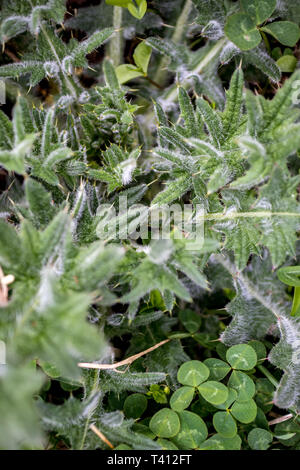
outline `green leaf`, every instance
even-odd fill
[[[151,419],[149,425],[150,429],[156,436],[164,438],[169,438],[173,437],[179,433],[180,427],[180,421],[178,416],[176,412],[167,408],[163,408],[156,413]]]
[[[45,77],[46,73],[43,66],[43,63],[39,61],[23,61],[23,62],[4,65],[0,66],[0,77],[9,77],[17,79],[18,78],[29,73],[30,75],[30,85],[33,86],[37,85],[41,80]]]
[[[19,174],[25,174],[25,157],[30,151],[32,147],[34,141],[36,137],[35,135],[28,135],[13,148],[13,150],[0,150],[0,164],[9,171],[14,171]]]
[[[255,351],[252,347],[245,344],[236,345],[229,348],[226,354],[227,360],[231,366],[235,369],[246,370],[250,370],[254,368],[257,362],[257,356]]]
[[[137,5],[136,7],[132,0],[127,6],[128,9],[131,14],[138,19],[142,19],[144,16],[147,10],[147,1],[145,0],[134,0]]]
[[[187,408],[188,408],[193,399],[194,395],[194,388],[189,386],[185,386],[176,390],[172,395],[170,401],[170,407],[174,410],[178,412],[182,411]]]
[[[288,21],[276,21],[278,22],[270,23],[260,29],[269,34],[270,34],[282,44],[293,48],[298,41],[300,37],[300,30],[299,26],[295,23]]]
[[[144,73],[139,70],[138,68],[133,65],[125,64],[118,66],[115,71],[116,71],[116,75],[118,79],[119,84],[123,84],[127,82],[128,81],[141,76],[144,76]]]
[[[178,448],[173,442],[166,439],[159,438],[158,440],[157,438],[157,443],[159,444],[163,451],[164,450],[178,450]]]
[[[228,18],[225,27],[225,33],[228,38],[239,48],[244,51],[252,49],[256,47],[260,44],[261,40],[261,36],[256,26],[256,22],[249,16],[245,13],[236,13]]]
[[[198,386],[198,389],[203,398],[210,403],[214,405],[218,405],[223,403],[227,400],[228,396],[228,391],[227,387],[223,384],[215,381],[208,381]]]
[[[258,361],[261,361],[266,359],[267,357],[267,351],[265,346],[262,341],[252,340],[247,344],[250,346],[255,350],[257,357]]]
[[[277,270],[277,275],[280,281],[291,287],[300,287],[300,266],[286,266],[288,267],[283,267]]]
[[[199,131],[193,106],[191,102],[190,98],[187,92],[183,87],[179,87],[178,92],[178,97],[182,118],[184,119],[186,128],[188,132],[188,135],[192,137],[197,135]]]
[[[244,75],[242,69],[237,69],[232,76],[229,89],[227,92],[227,96],[226,105],[223,114],[221,115],[223,126],[223,140],[226,140],[234,136],[238,129],[239,128],[242,116],[243,91],[244,81]]]
[[[197,99],[197,110],[199,111],[207,129],[208,129],[212,142],[218,149],[223,139],[223,129],[222,122],[219,115],[216,111],[212,109],[211,105],[204,99]]]
[[[28,367],[13,368],[6,366],[0,366],[0,400],[1,428],[6,431],[0,433],[0,448],[4,450],[33,449],[42,449],[42,435],[39,422],[38,415],[33,398],[33,394],[37,393],[42,384],[42,377],[35,371]]]
[[[276,424],[274,432],[276,438],[278,438],[280,443],[288,447],[294,447],[300,440],[300,427],[298,423],[294,421],[293,417],[292,419],[286,421],[281,423]]]
[[[97,31],[90,35],[88,39],[79,43],[72,53],[75,61],[80,58],[90,53],[94,50],[102,45],[107,39],[111,37],[114,32],[114,28],[104,28],[104,29]]]
[[[236,400],[238,395],[236,391],[232,388],[229,387],[229,382],[228,385],[228,396],[227,400],[223,403],[218,405],[214,405],[214,407],[221,410],[225,410],[227,411],[235,400]]]
[[[240,422],[246,424],[250,423],[255,420],[255,419],[257,412],[257,406],[255,402],[251,399],[252,400],[240,402],[236,401],[233,405],[231,409],[231,414]]]
[[[218,381],[222,380],[228,373],[231,369],[229,365],[225,362],[221,360],[213,358],[211,358],[204,360],[204,364],[209,368],[210,372],[209,379],[213,380]]]
[[[68,159],[71,158],[72,154],[73,154],[72,150],[66,147],[59,147],[49,153],[43,163],[43,166],[47,168],[53,168],[56,164],[60,162]]]
[[[14,227],[0,219],[0,265],[4,268],[10,269],[14,267],[17,268],[22,258],[22,251],[17,233]]]
[[[123,249],[120,247],[107,246],[105,247],[102,242],[94,242],[87,247],[80,250],[80,252],[74,261],[72,273],[76,280],[76,284],[75,288],[79,287],[87,291],[91,291],[95,290],[104,284],[114,273],[117,269],[117,267],[120,263],[124,253]]]
[[[210,372],[207,366],[206,366],[201,362],[196,360],[192,360],[184,363],[180,367],[178,371],[177,376],[178,380],[181,384],[190,386],[195,387],[199,385],[203,382],[207,380]]]
[[[0,148],[7,149],[11,149],[13,145],[13,138],[14,136],[13,125],[11,121],[5,113],[1,110],[0,111],[0,123],[1,127],[0,132]]]
[[[252,429],[248,435],[247,439],[249,445],[252,450],[267,450],[270,446],[273,440],[273,436],[271,432],[264,430],[266,429],[254,428],[256,429]]]
[[[182,298],[188,301],[192,301],[189,293],[182,283],[173,272],[164,266],[153,263],[148,259],[145,259],[135,270],[133,274],[134,282],[134,286],[129,293],[123,296],[120,300],[125,303],[138,300],[146,294],[155,289],[159,289],[162,294],[166,291],[170,291]]]
[[[126,450],[131,450],[133,449],[129,446],[125,444],[120,444],[114,448],[116,449],[114,450],[121,451],[119,450],[123,451],[122,450],[128,451]]]
[[[149,46],[143,41],[136,47],[133,56],[135,63],[140,70],[146,75],[147,75],[148,67],[151,56],[152,50],[153,49]]]
[[[285,55],[276,61],[278,62],[276,62],[280,69],[283,73],[291,73],[295,71],[297,64],[297,58],[292,55]]]
[[[127,9],[128,4],[133,0],[105,0],[107,4],[115,6],[124,7],[126,7]]]
[[[44,360],[39,360],[39,365],[45,374],[52,379],[56,379],[60,377],[61,376],[61,372],[59,371],[57,367],[50,362],[42,361]]]
[[[153,199],[152,204],[152,208],[154,205],[161,206],[167,204],[171,204],[173,201],[178,199],[184,195],[190,188],[192,183],[189,175],[183,175],[178,177],[175,181],[171,181],[167,186],[167,189],[157,194],[157,196]]]
[[[141,417],[146,410],[147,409],[148,401],[144,394],[138,393],[134,393],[136,394],[129,395],[126,399],[124,403],[124,412],[126,417],[136,419]]]
[[[180,431],[172,440],[179,449],[184,450],[195,449],[199,447],[203,441],[207,438],[208,432],[206,425],[202,418],[196,414],[189,411],[183,411],[178,413],[180,421]]]
[[[218,434],[215,434],[204,442],[199,448],[199,450],[240,450],[242,442],[240,437],[237,435],[232,438],[226,438]]]
[[[195,312],[191,310],[180,310],[179,314],[179,318],[181,322],[187,331],[192,334],[198,331],[201,325],[201,317]]]
[[[237,429],[236,422],[228,411],[219,411],[213,415],[213,423],[214,427],[218,433],[222,436],[226,438],[230,438],[234,437],[237,433]]]
[[[255,393],[255,385],[253,381],[249,376],[244,373],[240,371],[233,371],[230,377],[228,382],[228,386],[235,390],[237,393],[237,400],[241,402],[243,401],[247,401],[253,397]]]
[[[255,21],[257,25],[262,23],[266,21],[270,17],[274,11],[276,7],[276,0],[241,0],[241,4],[246,13]]]

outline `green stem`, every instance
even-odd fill
[[[277,388],[279,384],[278,382],[268,370],[262,365],[257,365],[257,367],[265,376],[273,385]]]
[[[300,316],[300,287],[296,286],[295,285],[294,289],[293,306],[292,304],[291,316],[298,317]]]
[[[182,37],[184,33],[185,28],[186,28],[190,12],[193,4],[191,0],[187,0],[183,9],[181,15],[180,15],[176,25],[175,30],[172,36],[172,41],[176,43],[179,43],[182,39]]]
[[[75,97],[77,96],[77,91],[74,84],[69,78],[63,69],[61,61],[57,53],[55,46],[52,42],[42,22],[41,25],[41,30],[45,37],[56,60],[60,67],[60,68],[66,88],[70,91],[71,95]]]
[[[175,43],[179,43],[182,39],[184,33],[191,9],[193,4],[191,0],[187,0],[180,16],[178,20],[173,34],[171,39]],[[162,86],[166,78],[167,72],[166,68],[169,60],[165,57],[163,57],[160,62],[157,72],[154,78],[154,81],[160,83]]]
[[[122,25],[122,17],[123,11],[122,7],[115,6],[113,9],[113,26],[116,31],[115,36],[110,40],[109,47],[109,54],[113,64],[116,68],[121,63],[122,59],[122,33],[121,29]]]

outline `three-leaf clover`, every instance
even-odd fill
[[[264,24],[273,13],[276,7],[276,0],[241,0],[241,11],[228,17],[225,27],[225,34],[239,49],[247,51],[256,47],[260,44],[262,38],[260,33],[267,33],[273,36],[282,44],[291,47],[295,46],[300,37],[300,29],[296,23],[288,21],[278,21]]]

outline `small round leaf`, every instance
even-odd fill
[[[228,373],[231,369],[231,367],[225,362],[219,359],[211,358],[204,360],[204,364],[209,368],[210,372],[209,379],[219,381],[223,379]]]
[[[215,434],[204,442],[199,448],[199,450],[240,450],[242,441],[241,442],[241,438],[237,435],[232,438],[226,438],[222,436],[219,434]]]
[[[246,402],[235,402],[232,407],[231,410],[232,415],[240,422],[246,424],[247,424],[255,420],[257,412],[257,406],[253,399],[250,400]]]
[[[229,16],[227,22],[225,26],[225,34],[236,46],[242,50],[249,50],[254,48],[260,44],[261,40],[261,36],[256,26],[255,21],[251,17],[244,13],[240,12]]]
[[[232,388],[228,388],[228,396],[227,400],[223,403],[219,405],[214,405],[215,408],[222,410],[227,410],[237,398],[238,395],[236,391]]]
[[[254,20],[256,24],[261,24],[267,20],[272,14],[276,7],[276,0],[241,0],[241,3],[244,10]]]
[[[157,438],[157,443],[162,449],[163,450],[178,450],[178,448],[173,442],[166,439],[160,438],[158,440]]]
[[[261,28],[261,30],[269,34],[270,34],[282,44],[290,47],[294,47],[299,39],[300,35],[300,30],[297,24],[293,22],[289,21],[277,21],[272,23],[268,24]]]
[[[274,386],[268,379],[264,378],[260,378],[256,380],[256,394],[255,399],[258,406],[266,413],[268,413],[271,409],[273,405],[272,402],[275,388]]]
[[[235,390],[237,393],[237,400],[241,402],[243,401],[247,401],[253,397],[255,393],[255,385],[252,379],[246,374],[240,371],[234,370],[231,375],[228,382],[228,386]]]
[[[237,428],[236,423],[234,419],[228,411],[220,411],[216,413],[215,413],[213,417],[213,424],[217,432],[224,437],[230,438],[234,437],[237,433]]]
[[[248,443],[251,449],[256,450],[267,450],[272,442],[273,438],[273,437],[272,433],[264,429],[256,428],[257,429],[252,429],[248,435]]]
[[[126,398],[126,399],[124,403],[124,412],[126,417],[135,419],[140,418],[147,408],[148,402],[147,398],[143,394],[139,393],[135,393],[130,395]]]
[[[199,386],[198,389],[203,398],[210,403],[214,405],[218,405],[225,402],[227,400],[228,396],[228,391],[227,387],[223,384],[215,381],[207,381]]]
[[[196,414],[189,411],[183,411],[179,413],[180,423],[180,430],[178,434],[172,439],[173,441],[179,449],[186,450],[198,448],[201,444],[207,438],[208,432],[206,425],[202,418]]]
[[[179,412],[182,411],[188,407],[192,401],[194,396],[194,387],[185,386],[176,390],[172,395],[170,401],[170,405],[172,409]]]
[[[258,361],[266,359],[267,355],[267,351],[265,345],[260,341],[256,340],[252,340],[247,344],[250,346],[254,349],[257,355],[257,359],[260,360]]]
[[[178,416],[176,412],[168,408],[163,408],[156,413],[151,419],[149,425],[150,429],[156,436],[164,438],[169,438],[173,437],[177,435],[180,429],[180,421]]]
[[[184,385],[187,385],[195,387],[205,381],[209,376],[210,372],[207,366],[201,362],[196,360],[192,360],[185,363],[181,365],[178,371],[177,377],[179,382]]]
[[[229,348],[226,354],[226,358],[229,363],[234,369],[247,370],[251,370],[256,365],[257,361],[257,356],[255,350],[250,346],[246,344],[239,344],[241,345],[236,345]]]
[[[287,73],[291,73],[295,71],[297,64],[297,58],[291,55],[285,55],[283,56],[277,60],[277,64],[282,72]]]
[[[116,448],[115,446],[115,450],[119,451],[122,450],[126,450],[124,451],[131,450],[132,450],[132,448],[126,444],[119,444]]]
[[[179,314],[179,318],[181,322],[187,331],[192,334],[198,331],[201,325],[201,318],[197,313],[192,310],[181,310]]]

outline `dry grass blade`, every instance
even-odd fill
[[[167,339],[162,341],[151,347],[139,353],[119,362],[114,364],[108,364],[86,363],[78,363],[78,366],[82,368],[97,369],[104,370],[111,369],[115,369],[124,365],[130,366],[129,365],[131,364],[136,360],[141,357],[163,345],[170,341],[170,339]]]
[[[268,424],[271,425],[273,425],[281,423],[286,421],[292,418],[293,418],[294,415],[290,413],[290,414],[285,415],[270,421],[269,422]]]
[[[112,444],[104,435],[95,425],[90,425],[90,429],[106,444],[112,449],[114,449],[114,446]]]

